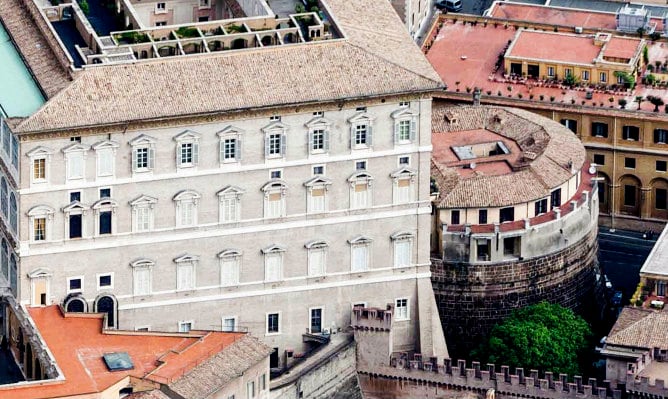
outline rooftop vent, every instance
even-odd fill
[[[113,353],[108,353],[103,355],[104,361],[109,371],[118,371],[131,370],[135,368],[127,352],[115,352]]]

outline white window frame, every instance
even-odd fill
[[[282,331],[282,312],[278,311],[272,311],[270,312],[266,312],[265,315],[265,336],[281,335]],[[278,331],[276,332],[269,332],[269,315],[274,315],[272,314],[277,314],[278,316]]]
[[[252,381],[247,381],[246,388],[246,399],[254,399],[256,396],[255,382],[254,380]]]
[[[264,139],[265,150],[264,154],[266,160],[275,159],[280,159],[285,158],[287,150],[287,133],[288,127],[279,120],[278,120],[271,123],[262,129],[265,136]],[[272,136],[277,135],[279,136],[278,148],[278,152],[273,152]]]
[[[391,116],[394,121],[394,145],[401,145],[410,144],[416,141],[418,130],[418,121],[419,114],[413,111],[408,107],[403,107],[391,113]],[[407,127],[407,132],[403,132],[404,127]],[[407,133],[408,137],[403,137],[404,133]]]
[[[157,2],[155,6],[155,14],[159,14],[166,13],[169,11],[167,11],[166,2]]]
[[[607,72],[599,72],[599,81],[602,83],[607,83]]]
[[[321,116],[317,116],[305,124],[308,130],[308,155],[316,155],[327,154],[330,149],[330,128],[333,122],[328,119]],[[316,132],[322,132],[322,148],[314,148],[316,136]]]
[[[95,150],[96,160],[96,178],[113,178],[115,175],[116,151],[119,146],[118,142],[111,140],[106,140],[97,143],[92,146],[93,150]],[[103,172],[101,166],[104,154],[110,154],[110,163],[111,171],[107,173]]]
[[[53,150],[47,147],[39,146],[26,153],[30,160],[30,184],[39,184],[48,183],[50,178],[50,173],[51,155],[53,154]],[[44,160],[44,178],[35,178],[34,162],[38,160]]]
[[[373,240],[368,237],[359,235],[347,241],[350,245],[350,273],[357,273],[369,271],[371,268],[372,253],[371,255],[372,244]],[[362,267],[358,267],[355,263],[355,250],[362,247],[366,249],[366,264]]]
[[[392,234],[391,236],[393,252],[393,268],[400,268],[409,267],[413,266],[414,242],[414,234],[410,232],[403,231]],[[399,251],[398,249],[399,245],[405,245],[408,244],[408,264],[400,264]]]
[[[547,66],[546,76],[549,78],[554,78],[555,76],[555,67],[553,66]]]
[[[588,70],[582,70],[582,80],[585,81],[589,81],[590,79],[590,71]]]
[[[222,251],[218,254],[220,271],[220,286],[225,287],[237,286],[239,284],[240,280],[241,271],[243,255],[241,251],[236,249],[229,249]],[[230,263],[234,269],[233,268],[233,273],[230,273],[231,277],[227,282],[225,278],[226,274],[225,271],[226,263]]]
[[[410,167],[411,163],[411,156],[407,154],[408,155],[399,155],[397,158],[397,167],[400,168],[405,168]],[[402,158],[404,158],[408,160],[409,161],[405,164],[402,164],[401,161]]]
[[[373,203],[373,177],[366,172],[359,172],[352,175],[348,180],[350,187],[350,197],[349,199],[350,209],[365,209],[371,207]],[[365,204],[360,200],[361,194],[357,194],[357,185],[366,185],[366,191]]]
[[[326,174],[326,169],[327,169],[325,164],[318,164],[316,165],[312,165],[312,169],[311,167],[312,172],[312,176],[325,176]],[[315,173],[315,168],[322,168],[322,173]]]
[[[179,321],[178,324],[178,332],[181,333],[189,333],[194,330],[194,320],[186,320],[182,321]],[[188,331],[184,331],[184,327],[187,325],[189,325],[189,327]]]
[[[217,193],[219,200],[219,224],[228,223],[233,223],[241,221],[241,197],[245,192],[244,190],[236,186],[227,186]],[[233,212],[227,212],[226,208],[228,204],[233,204]]]
[[[196,278],[197,274],[197,266],[199,262],[199,256],[192,255],[188,254],[185,254],[174,259],[174,263],[176,264],[176,291],[194,291],[197,286]],[[184,284],[182,281],[182,274],[188,269],[190,269],[190,274],[191,278],[189,282]]]
[[[103,198],[94,203],[91,208],[93,209],[94,217],[94,236],[97,237],[102,236],[100,233],[100,220],[99,220],[101,212],[111,212],[111,219],[112,229],[110,235],[116,234],[117,230],[117,213],[118,203],[114,200],[110,198]],[[105,236],[108,234],[104,234]],[[83,225],[83,219],[82,222]]]
[[[129,204],[132,208],[132,233],[139,233],[151,231],[154,229],[154,209],[157,202],[157,198],[151,197],[146,195],[142,195],[129,202]],[[148,225],[146,229],[140,226],[139,212],[140,210],[148,212]]]
[[[238,321],[238,316],[234,315],[235,316],[222,316],[221,319],[221,331],[224,332],[236,332],[239,330]],[[234,321],[234,325],[232,330],[227,330],[225,324],[226,319],[227,320],[232,320]]]
[[[109,272],[107,273],[100,273],[96,274],[96,283],[97,291],[108,290],[112,290],[114,287],[114,272]],[[110,278],[111,284],[108,286],[100,286],[100,278],[105,276],[109,276]]]
[[[410,319],[410,298],[406,297],[401,297],[403,298],[396,298],[395,301],[395,310],[394,314],[395,318],[395,321],[409,321]],[[405,301],[405,307],[402,306],[401,308],[405,308],[405,315],[400,315],[399,308],[399,301]]]
[[[286,252],[286,248],[277,244],[269,246],[261,250],[264,256],[264,282],[268,283],[273,282],[278,282],[284,280],[284,253]],[[276,272],[276,276],[272,276],[269,269],[270,264],[270,260],[276,258],[278,263],[277,265],[278,269]]]
[[[133,270],[133,296],[146,296],[151,295],[152,291],[152,277],[153,267],[155,266],[155,262],[149,259],[143,258],[136,260],[130,264]],[[138,279],[137,277],[140,272],[147,274],[147,292],[140,291],[140,287],[138,285]]]
[[[78,201],[74,201],[62,209],[65,217],[64,222],[64,240],[73,240],[82,239],[87,237],[86,224],[86,215],[91,208],[87,206]],[[70,216],[74,215],[81,215],[81,238],[70,238]],[[69,192],[68,195],[69,198]]]
[[[132,153],[131,164],[133,174],[151,172],[155,169],[155,145],[157,141],[154,137],[142,134],[128,142],[132,148]],[[138,150],[146,148],[146,166],[138,166]]]
[[[326,275],[327,265],[328,243],[322,240],[316,240],[308,242],[304,245],[307,250],[307,275],[310,277],[318,277]],[[314,263],[314,258],[311,257],[317,252],[322,254],[321,259],[322,264],[319,266]]]
[[[238,163],[241,161],[242,153],[242,142],[241,138],[244,131],[236,127],[230,125],[220,131],[216,133],[219,138],[219,163],[221,166],[225,164]],[[235,146],[234,157],[225,159],[225,140],[235,140]]]
[[[330,185],[332,184],[331,180],[321,175],[317,175],[304,183],[306,190],[307,204],[307,213],[312,214],[328,212],[329,207],[329,197],[328,193]],[[314,192],[318,194],[322,193],[322,195],[314,196]],[[323,197],[321,198],[315,198],[317,197]]]
[[[40,243],[47,242],[51,241],[52,237],[52,233],[51,233],[53,221],[55,210],[49,206],[45,205],[37,205],[32,208],[26,213],[29,218],[30,238],[31,243]],[[42,240],[36,240],[35,233],[35,221],[38,219],[45,219],[44,228],[45,226],[44,239]]]
[[[352,117],[347,120],[350,125],[350,148],[353,150],[366,150],[372,148],[373,144],[373,132],[374,128],[373,123],[375,118],[365,111],[362,111],[357,113]],[[366,126],[365,141],[362,143],[357,143],[357,132],[361,126]]]
[[[309,307],[308,314],[308,329],[309,333],[314,334],[320,334],[324,333],[325,328],[325,307],[323,306],[315,306],[313,307]],[[321,326],[321,331],[319,332],[314,332],[311,330],[312,322],[311,324],[312,316],[312,311],[319,309],[321,312],[321,318],[320,322]]]
[[[65,162],[65,177],[67,182],[79,180],[85,180],[86,172],[86,153],[91,148],[80,143],[76,142],[62,149],[63,154],[64,152]],[[80,175],[73,175],[72,173],[71,166],[74,161],[75,157],[81,157],[80,161],[81,165]]]
[[[191,130],[186,130],[172,138],[176,143],[176,163],[177,169],[184,169],[197,167],[199,160],[199,141],[202,136],[198,133]],[[184,161],[183,154],[183,145],[191,145],[191,150],[190,159],[188,162]]]
[[[84,291],[84,277],[85,276],[82,275],[78,276],[74,276],[68,277],[67,276],[66,281],[67,287],[66,285],[67,291],[66,289],[67,294],[76,293],[83,293]],[[70,281],[72,280],[80,280],[81,288],[77,289],[70,289]]]
[[[42,306],[39,302],[35,301],[36,291],[36,285],[38,281],[44,281],[45,286],[46,306],[51,305],[51,282],[53,275],[50,269],[44,268],[39,268],[27,274],[30,281],[30,306]]]
[[[285,217],[287,213],[286,210],[286,205],[287,185],[281,179],[269,182],[262,187],[262,191],[264,192],[264,219]],[[270,204],[275,200],[271,199],[277,194],[280,195],[279,204]]]
[[[198,203],[201,196],[198,192],[191,190],[182,190],[173,197],[176,209],[176,219],[175,224],[177,228],[190,227],[198,226]],[[189,205],[192,204],[192,219],[190,224],[184,223],[184,217],[183,213],[186,205]]]
[[[403,167],[390,174],[390,176],[393,180],[393,204],[397,205],[402,204],[410,203],[415,201],[415,180],[418,173],[414,170],[409,168]],[[401,186],[407,180],[409,184],[405,187]],[[401,190],[407,191],[405,193]]]

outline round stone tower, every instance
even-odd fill
[[[599,318],[601,313],[601,278],[597,261],[597,237],[598,197],[595,171],[586,160],[584,146],[570,130],[551,120],[523,110],[485,106],[443,106],[433,109],[432,164],[434,218],[432,250],[432,282],[449,349],[454,356],[464,356],[487,336],[493,326],[516,309],[545,300],[571,308],[591,320]]]

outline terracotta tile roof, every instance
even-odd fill
[[[124,399],[172,399],[161,391],[156,389],[154,390],[141,392],[133,393],[125,397]]]
[[[49,45],[46,38],[41,33],[39,29],[22,0],[0,0],[0,18],[15,42],[18,48],[45,94],[50,98],[67,85],[71,79],[66,71],[57,60],[57,56]]]
[[[668,334],[665,333],[668,329],[668,312],[660,311],[651,311],[642,318],[640,313],[630,316],[631,319],[638,317],[636,321],[624,320],[623,323],[630,323],[622,328],[613,328],[614,333],[611,332],[606,341],[606,344],[626,346],[651,349],[653,348],[668,349]],[[625,308],[622,313],[627,312],[629,308]]]
[[[36,399],[80,395],[102,391],[128,376],[152,379],[151,372],[161,377],[153,379],[159,383],[164,379],[177,379],[196,366],[196,362],[201,362],[245,335],[238,333],[179,334],[141,333],[114,331],[106,332],[102,330],[102,316],[87,314],[63,314],[58,306],[29,308],[29,313],[64,376],[64,381],[42,384],[28,384],[16,386],[0,386],[0,397],[10,397],[14,399]],[[110,372],[102,359],[103,354],[111,352],[127,352],[135,367],[131,370]],[[165,362],[156,374],[158,360]],[[78,339],[71,339],[74,333]]]
[[[568,63],[591,64],[601,51],[601,47],[595,45],[592,36],[579,36],[567,34],[525,30],[523,29],[517,32],[516,38],[506,54],[511,57],[525,58]]]
[[[552,189],[562,184],[573,176],[567,164],[572,161],[572,170],[580,170],[585,163],[585,151],[583,145],[568,129],[557,123],[533,113],[517,109],[483,106],[449,106],[442,103],[434,103],[432,114],[432,143],[434,147],[432,158],[432,174],[440,188],[440,197],[439,208],[469,208],[506,206],[531,201],[548,196]],[[473,171],[452,166],[451,157],[445,156],[438,157],[445,152],[439,145],[453,145],[440,137],[462,131],[471,131],[476,129],[486,129],[511,140],[516,143],[521,153],[521,157],[504,159],[511,165],[510,173],[485,173],[484,168],[476,166],[485,162],[479,158]],[[446,114],[449,121],[456,120],[456,123],[446,121]]]
[[[612,36],[605,47],[602,55],[606,57],[627,59],[631,59],[640,51],[639,47],[643,41],[637,38],[629,38],[616,36]]]
[[[128,121],[275,106],[435,90],[442,88],[442,82],[411,39],[389,3],[375,0],[329,0],[328,4],[349,39],[236,52],[150,61],[133,64],[90,67],[83,71],[77,79],[32,116],[17,127],[17,133],[121,123]]]
[[[241,375],[247,370],[269,356],[273,350],[254,337],[246,335],[221,351],[216,355],[193,369],[190,372],[169,385],[170,389],[185,398],[200,399],[208,398],[215,390]],[[269,376],[266,376],[268,384]]]
[[[623,308],[618,317],[615,323],[612,328],[608,334],[608,336],[612,336],[625,329],[634,323],[642,319],[655,312],[654,310],[637,307],[632,307],[628,306]]]

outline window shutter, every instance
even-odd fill
[[[155,151],[153,147],[149,147],[148,154],[148,165],[149,169],[153,169],[154,167],[154,165]]]
[[[370,120],[366,123],[368,123],[367,128],[367,141],[366,143],[368,147],[372,146],[373,130],[372,124]]]
[[[241,141],[240,139],[236,139],[235,142],[235,159],[236,161],[240,161],[242,156],[241,153]]]
[[[661,141],[660,138],[660,133],[658,129],[655,129],[654,132],[654,141],[655,143],[659,143]]]
[[[287,135],[285,134],[281,134],[280,150],[282,156],[286,156],[287,139]]]
[[[400,123],[399,121],[395,121],[394,126],[394,143],[397,144],[399,143],[400,139]]]
[[[199,144],[196,140],[192,145],[192,164],[196,166],[198,164],[199,156]]]
[[[132,170],[135,171],[137,170],[137,148],[133,148],[132,153]]]
[[[356,125],[353,123],[350,128],[350,148],[354,148],[355,144],[355,131]]]
[[[328,152],[330,148],[330,134],[329,129],[325,129],[323,133],[323,137],[324,149],[325,152]]]
[[[176,147],[176,162],[178,167],[181,167],[182,163],[182,148],[183,144],[182,143],[178,143]]]
[[[410,140],[411,142],[415,141],[417,133],[417,122],[415,118],[414,117],[411,121],[410,128]]]
[[[225,159],[224,156],[224,150],[225,144],[224,146],[225,140],[223,139],[221,139],[219,143],[219,162],[222,163],[223,163]]]
[[[265,157],[269,157],[270,153],[270,135],[268,134],[266,135],[265,136]]]
[[[314,149],[314,130],[312,129],[311,128],[308,132],[307,137],[309,149],[309,153],[313,151]]]

